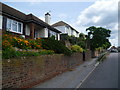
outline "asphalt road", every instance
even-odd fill
[[[120,53],[110,53],[110,55],[108,55],[106,59],[99,65],[98,66],[90,75],[82,84],[80,87],[81,88],[118,88],[118,58],[120,58],[120,55],[117,54],[120,54]]]

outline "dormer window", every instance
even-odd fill
[[[7,18],[7,30],[13,32],[22,34],[23,30],[23,24],[20,22]]]

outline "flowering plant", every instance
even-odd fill
[[[5,47],[5,48],[16,47],[21,49],[41,49],[41,43],[40,40],[42,40],[40,38],[38,40],[28,39],[28,40],[27,39],[24,39],[19,37],[13,36],[13,35],[8,35],[8,34],[5,34],[3,35],[3,42],[2,41],[3,49]],[[39,40],[39,41],[38,41]]]

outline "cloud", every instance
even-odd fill
[[[117,46],[118,41],[117,43],[118,39],[118,1],[116,0],[98,0],[100,1],[95,1],[94,4],[93,4],[81,12],[77,19],[76,26],[79,26],[83,28],[81,29],[84,29],[84,30],[81,31],[85,33],[85,28],[92,26],[100,26],[111,30],[112,31],[111,34],[110,40],[113,46],[115,43]]]
[[[110,42],[112,42],[112,45],[118,46],[118,38],[117,37],[113,39],[110,39]]]

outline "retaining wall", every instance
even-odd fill
[[[49,55],[45,55],[29,57],[23,57],[11,59],[3,60],[2,65],[2,87],[5,88],[26,88],[31,87],[35,85],[53,77],[56,76],[56,75],[68,70],[68,69],[73,68],[77,65],[81,65],[79,64],[83,63],[82,53],[75,53],[70,56],[65,56],[61,54]],[[91,57],[91,52],[89,51],[87,52],[86,53],[86,60],[90,59]]]

